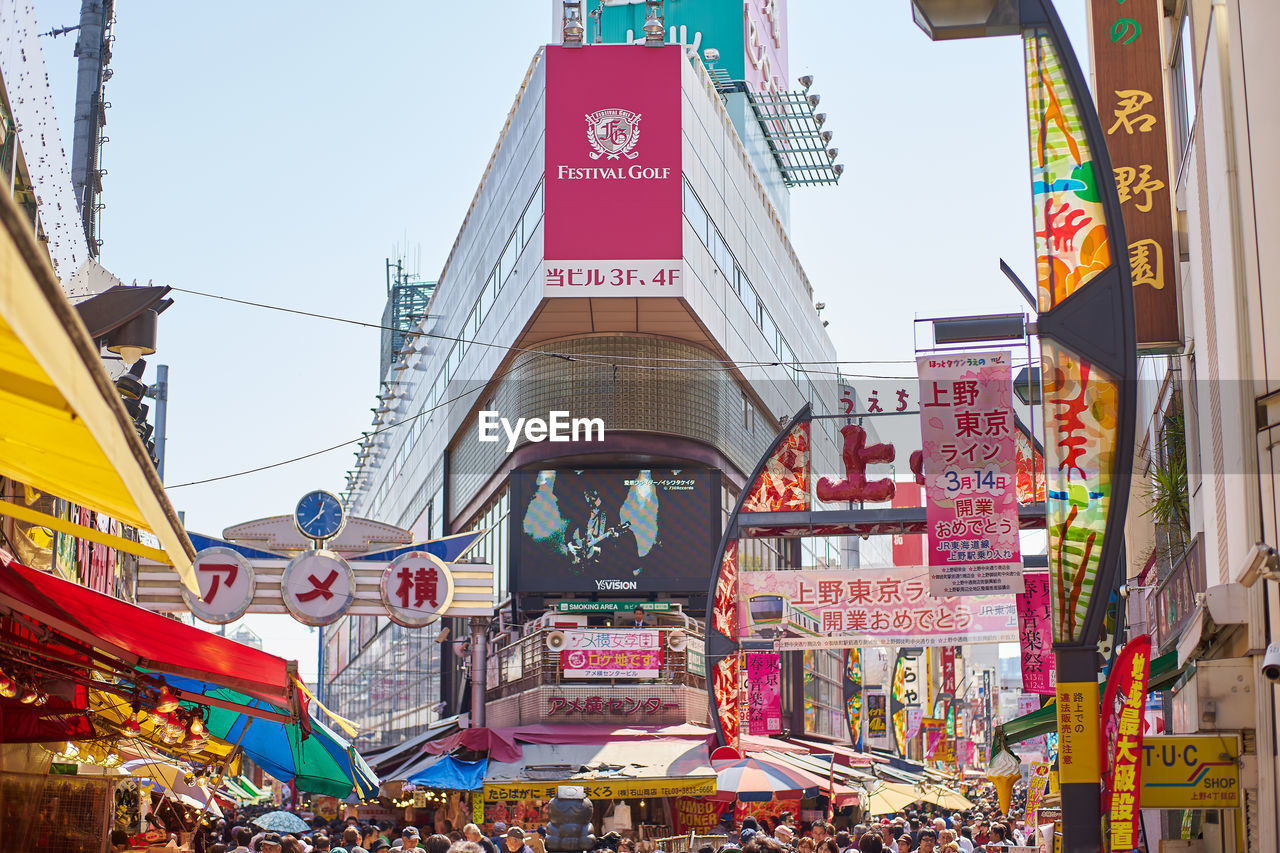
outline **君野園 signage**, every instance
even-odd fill
[[[1162,0],[1091,0],[1094,91],[1120,201],[1133,289],[1135,328],[1139,348],[1162,349],[1181,345],[1178,305],[1170,173],[1163,89],[1161,34],[1164,16]],[[1183,62],[1189,62],[1188,46],[1184,46]]]
[[[1017,474],[1010,352],[1002,351],[922,356],[917,359],[920,381],[920,404],[927,518],[930,589],[935,595],[966,596],[1023,592],[1016,483]]]
[[[638,50],[629,45],[596,45],[587,50],[552,46],[545,48],[545,137],[544,294],[548,297],[683,297],[683,262],[681,83],[684,48],[674,45]]]

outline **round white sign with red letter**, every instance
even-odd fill
[[[381,579],[381,596],[391,620],[405,627],[423,627],[437,620],[452,603],[455,588],[452,574],[447,564],[436,556],[424,551],[414,551],[399,556],[389,564]]]
[[[251,563],[242,555],[228,547],[217,546],[204,549],[197,553],[193,562],[194,571],[199,583],[200,593],[199,598],[184,585],[180,587],[182,596],[191,613],[203,621],[214,624],[227,624],[240,618],[252,603],[256,587],[256,576]]]
[[[355,574],[345,559],[330,550],[309,550],[301,553],[289,562],[282,576],[282,596],[286,607],[296,620],[311,626],[320,626],[332,623],[345,613],[353,601],[355,588]]]

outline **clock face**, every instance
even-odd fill
[[[345,523],[345,517],[340,500],[334,495],[326,491],[318,490],[304,495],[298,502],[295,512],[295,522],[299,530],[307,537],[313,539],[327,539],[336,536]]]

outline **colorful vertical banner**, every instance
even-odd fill
[[[900,651],[894,666],[894,671],[890,694],[890,718],[895,748],[901,756],[906,756],[906,746],[915,735],[919,727],[919,719],[924,715],[921,706],[920,649],[913,649],[909,655],[906,650]],[[913,717],[914,726],[910,725],[909,717]]]
[[[884,691],[868,689],[864,694],[865,701],[866,731],[866,747],[886,749],[892,748],[892,741],[890,737],[888,721],[888,697]]]
[[[1102,739],[1105,749],[1103,757],[1103,794],[1110,826],[1109,835],[1112,853],[1131,853],[1138,845],[1140,812],[1139,807],[1143,761],[1143,730],[1146,693],[1149,681],[1151,653],[1151,637],[1145,634],[1130,640],[1124,647],[1108,680],[1102,703]]]
[[[543,294],[548,297],[678,297],[683,295],[681,76],[684,48],[675,44],[641,51],[625,45],[597,45],[586,51],[550,45],[545,50],[545,193]],[[590,211],[606,211],[608,215],[585,215]]]
[[[921,391],[921,420],[931,593],[936,596],[965,596],[1023,592],[1022,562],[1020,553],[1011,361],[1009,351],[927,355],[917,359]]]
[[[776,652],[755,652],[746,654],[748,734],[755,735],[768,735],[781,733],[781,697],[780,686],[781,674],[780,655]]]
[[[1121,205],[1133,291],[1138,348],[1161,349],[1180,346],[1182,337],[1178,319],[1178,291],[1174,274],[1173,214],[1162,69],[1161,30],[1164,14],[1162,0],[1130,0],[1122,6],[1112,0],[1091,0],[1093,69],[1095,95]]]
[[[1026,811],[1028,815],[1040,809],[1045,799],[1049,778],[1052,768],[1052,764],[1046,761],[1032,762],[1027,789],[1027,796]]]
[[[1015,596],[1017,609],[1023,685],[1025,692],[1054,696],[1056,684],[1056,671],[1052,643],[1051,614],[1049,572],[1041,572],[1029,572],[1024,575],[1025,591]]]
[[[1079,643],[1099,566],[1110,505],[1119,426],[1120,382],[1083,357],[1042,334],[1041,382],[1046,425],[1045,466],[1054,641]],[[1042,318],[1074,296],[1086,284],[1113,266],[1103,197],[1081,115],[1057,51],[1047,30],[1037,29],[1024,33],[1024,53],[1026,62],[1038,307]]]
[[[843,685],[846,718],[851,742],[856,750],[863,750],[863,669],[860,650],[856,648],[846,649]]]
[[[925,760],[933,760],[939,746],[945,737],[945,720],[934,717],[923,717],[920,721],[920,731],[922,736],[924,755]]]

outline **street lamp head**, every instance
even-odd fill
[[[824,113],[815,113],[813,117],[816,125],[820,128],[824,125],[827,118],[827,115]]]
[[[578,0],[565,0],[563,7],[562,42],[565,46],[576,47],[582,47],[585,31],[580,15],[580,6]]]
[[[811,108],[816,108],[820,101],[820,96],[817,94],[810,94],[806,96],[807,102]]]
[[[833,137],[833,133],[830,131],[821,131],[820,136],[824,144],[829,144]]]
[[[912,0],[913,17],[917,25],[934,41],[967,38],[974,38],[1019,34],[1022,28],[1020,9],[1023,0]]]
[[[814,81],[814,77],[811,75],[805,75],[797,79],[798,81],[803,88],[803,90],[807,92],[811,87]]]

